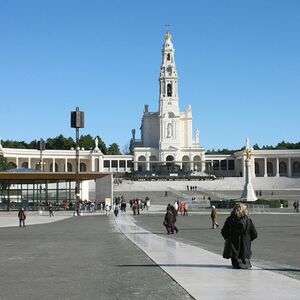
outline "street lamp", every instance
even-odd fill
[[[79,171],[79,128],[84,128],[84,112],[80,111],[79,112],[79,107],[76,107],[76,111],[72,111],[71,114],[71,127],[76,129],[76,145],[75,154],[76,158],[75,163],[75,182],[76,180],[75,191],[77,201],[80,195],[80,190]]]
[[[40,170],[43,171],[44,171],[44,167],[42,157],[42,151],[46,150],[45,149],[46,144],[44,140],[41,138],[39,142],[38,140],[38,149],[40,152]]]

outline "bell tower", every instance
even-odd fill
[[[159,108],[159,112],[161,116],[166,113],[171,112],[177,116],[179,115],[178,90],[178,79],[174,53],[175,51],[171,38],[171,35],[168,31],[165,36],[165,40],[163,45],[162,54],[162,61],[159,80],[160,82],[160,93]]]
[[[164,161],[164,152],[172,150],[172,155],[175,159],[177,149],[180,148],[180,117],[178,93],[178,79],[174,53],[175,51],[173,46],[171,34],[168,31],[165,36],[162,52],[162,61],[159,82],[160,82],[159,111],[160,136],[159,143],[160,155],[161,155],[160,159]]]

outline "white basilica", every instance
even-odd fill
[[[135,140],[135,129],[133,132],[131,147],[133,153],[135,170],[144,171],[157,171],[163,164],[176,165],[182,170],[190,170],[205,171],[205,150],[200,146],[199,137],[199,130],[195,130],[195,136],[193,139],[192,114],[192,109],[189,104],[184,112],[180,112],[179,106],[178,85],[178,77],[175,59],[175,50],[172,42],[170,33],[167,33],[164,42],[162,52],[162,62],[160,70],[159,85],[159,106],[157,112],[148,112],[148,105],[145,106],[141,127],[141,140]]]
[[[245,163],[246,152],[242,150],[229,155],[219,154],[214,155],[205,153],[205,149],[200,144],[198,128],[193,133],[192,120],[192,109],[189,105],[184,111],[180,113],[178,91],[178,78],[175,60],[175,52],[170,33],[166,33],[162,51],[162,60],[159,81],[159,102],[158,111],[150,112],[145,104],[141,125],[141,139],[136,139],[134,130],[132,130],[131,150],[133,154],[127,155],[105,155],[98,149],[96,140],[94,150],[79,150],[79,158],[80,172],[130,173],[133,165],[134,170],[154,174],[158,170],[172,173],[189,171],[198,174],[213,174],[226,177],[243,177],[245,173]],[[20,149],[4,148],[0,142],[0,155],[4,156],[10,164],[18,168],[22,167],[36,169],[42,164],[44,172],[75,172],[76,158],[74,149],[66,150],[44,150],[42,154],[37,149]],[[251,150],[251,162],[252,168],[251,173],[253,177],[300,177],[300,150]]]

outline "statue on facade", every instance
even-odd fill
[[[98,148],[99,141],[97,136],[95,139],[95,146],[94,151],[97,152],[99,151],[99,146]]]
[[[191,112],[192,110],[192,106],[189,104],[186,109],[186,112]]]
[[[170,123],[168,123],[167,128],[167,138],[173,137],[172,136],[172,124]]]

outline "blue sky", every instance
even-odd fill
[[[299,142],[300,80],[300,1],[252,0],[196,0],[192,1],[132,0],[84,0],[0,0],[0,60],[1,138],[30,141],[35,139],[53,137],[62,134],[67,137],[76,135],[70,127],[70,112],[78,106],[85,112],[85,128],[81,130],[82,134],[100,135],[107,145],[117,141],[121,148],[130,141],[132,127],[136,128],[139,138],[139,130],[144,104],[149,104],[149,111],[158,111],[158,80],[161,61],[161,51],[167,24],[171,24],[171,28],[179,77],[179,94],[181,112],[190,103],[193,109],[193,128],[200,128],[200,142],[205,149],[220,148],[238,149],[244,145],[247,136],[252,143],[275,145],[280,141]]]

